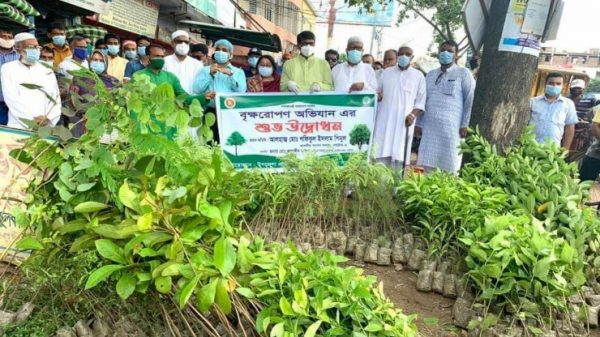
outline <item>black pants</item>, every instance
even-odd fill
[[[582,181],[586,181],[589,180],[593,181],[597,179],[600,172],[600,159],[593,158],[586,155],[583,160],[581,165],[579,174]]]

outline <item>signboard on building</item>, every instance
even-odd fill
[[[350,6],[345,1],[339,0],[335,1],[332,9],[330,5],[331,1],[315,0],[310,0],[317,13],[320,22],[327,22],[332,10],[334,15],[336,24],[366,25],[375,26],[390,26],[394,24],[395,0],[386,0],[382,2],[377,1],[373,1],[371,10],[367,10],[364,6]]]
[[[185,0],[185,2],[199,11],[212,18],[217,19],[217,9],[216,0]],[[226,1],[229,2],[229,0]]]
[[[74,6],[82,8],[98,14],[103,14],[107,12],[110,6],[111,0],[61,0],[62,2],[70,4]]]
[[[372,139],[376,106],[376,97],[374,93],[353,94],[335,93],[309,94],[295,94],[291,93],[267,94],[225,94],[217,96],[217,117],[222,146],[224,151],[236,168],[252,167],[253,168],[281,168],[280,158],[292,152],[301,158],[309,153],[323,156],[338,156],[342,162],[352,153],[369,151]]]
[[[152,37],[155,37],[159,11],[159,5],[153,0],[113,0],[109,10],[104,14],[100,15],[99,22],[127,31]]]

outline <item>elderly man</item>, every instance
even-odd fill
[[[3,65],[1,73],[1,80],[5,101],[9,109],[7,126],[15,128],[28,129],[27,124],[22,120],[30,120],[41,126],[55,125],[59,120],[61,113],[61,103],[57,81],[53,71],[38,63],[41,49],[34,35],[27,33],[20,33],[15,36],[15,46],[21,58],[17,61],[11,62]],[[40,87],[35,89],[26,88],[21,84],[33,84]]]
[[[383,71],[379,82],[382,99],[378,105],[374,131],[375,157],[377,161],[383,163],[394,170],[400,169],[404,163],[410,163],[410,152],[414,129],[414,120],[424,111],[426,99],[426,85],[424,75],[410,65],[413,58],[413,50],[409,47],[403,46],[398,51],[397,66],[388,68]]]
[[[454,64],[457,58],[458,46],[454,41],[446,41],[441,44],[438,57],[441,67],[431,71],[426,75],[427,97],[425,112],[418,119],[416,124],[422,132],[422,137],[419,148],[417,165],[423,167],[427,173],[435,168],[450,172],[457,173],[461,165],[462,157],[459,151],[459,146],[462,138],[466,137],[471,114],[471,110],[473,102],[475,83],[474,79],[469,70]]]
[[[529,123],[534,126],[534,133],[538,142],[543,143],[549,140],[558,145],[562,145],[566,150],[570,149],[571,144],[575,133],[575,125],[578,121],[577,115],[574,103],[567,98],[561,95],[563,84],[563,76],[559,73],[550,73],[546,79],[545,94],[531,99],[530,104],[531,115]]]
[[[192,93],[194,82],[198,75],[200,70],[203,66],[202,63],[188,55],[190,51],[190,38],[188,33],[182,30],[178,30],[171,35],[171,44],[175,51],[175,54],[165,57],[165,70],[175,74],[180,81],[182,86],[186,91]]]
[[[397,65],[397,61],[398,55],[396,50],[392,49],[385,51],[384,55],[383,64],[384,69],[391,68],[389,67],[394,67]]]
[[[65,26],[59,23],[53,23],[48,27],[47,35],[51,42],[45,45],[47,47],[53,50],[55,54],[54,67],[57,68],[63,60],[72,55],[72,51],[67,43]]]
[[[314,56],[315,38],[314,32],[304,31],[297,35],[297,41],[301,55],[284,63],[280,87],[281,91],[300,92],[308,92],[331,91],[333,87],[330,65],[327,61],[318,58]]]
[[[337,66],[332,69],[332,73],[334,85],[334,90],[337,92],[353,92],[366,90],[376,92],[377,90],[377,82],[375,73],[373,69],[370,65],[361,62],[363,50],[363,40],[359,37],[352,37],[348,40],[346,49],[347,57],[347,62],[344,63]]]
[[[0,27],[0,71],[4,64],[18,60],[20,56],[18,52],[14,49],[14,42],[13,33]],[[6,125],[8,121],[8,108],[5,103],[1,88],[1,81],[0,83],[0,125]]]
[[[70,72],[79,70],[84,69],[88,69],[88,57],[87,44],[84,38],[80,36],[76,36],[72,38],[70,45],[70,49],[72,50],[72,55],[64,59],[60,64],[58,68],[58,73],[68,79],[72,79],[74,77]]]

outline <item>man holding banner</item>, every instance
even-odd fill
[[[283,72],[281,80],[281,91],[287,91],[296,93],[303,92],[309,92],[331,91],[333,88],[333,84],[330,66],[328,62],[314,56],[315,42],[315,34],[309,31],[304,31],[297,35],[298,46],[300,47],[301,55],[286,62],[283,67]]]
[[[425,109],[426,93],[426,83],[423,74],[410,66],[413,56],[413,50],[408,47],[401,47],[398,52],[397,65],[384,70],[380,78],[379,88],[382,93],[382,99],[378,106],[374,132],[374,144],[376,148],[375,159],[395,170],[401,169],[404,163],[410,163],[410,151],[415,119]]]
[[[359,37],[352,37],[348,40],[347,47],[347,54],[348,58],[346,62],[337,66],[332,69],[334,88],[336,92],[353,92],[366,90],[377,92],[377,81],[375,72],[371,66],[361,62],[363,50],[363,40]]]

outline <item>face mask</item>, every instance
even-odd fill
[[[138,49],[138,54],[141,58],[142,57],[146,56],[146,46],[139,46]]]
[[[125,57],[129,60],[133,60],[137,58],[137,52],[133,50],[129,50],[125,51]]]
[[[161,70],[164,66],[164,59],[162,58],[152,58],[154,59],[150,59],[150,65],[153,69],[157,70]]]
[[[404,55],[400,55],[402,56],[398,56],[397,61],[398,65],[403,68],[405,68],[410,64],[411,58],[411,57]]]
[[[439,60],[440,64],[445,65],[451,64],[453,60],[454,55],[455,54],[447,51],[442,51],[439,55]]]
[[[12,49],[14,46],[14,40],[12,39],[8,40],[0,38],[0,48],[5,49]]]
[[[57,35],[52,37],[53,44],[62,47],[66,42],[66,36],[62,35]]]
[[[309,57],[314,54],[314,46],[308,45],[306,45],[301,47],[301,53],[303,56],[308,58]]]
[[[268,77],[272,76],[273,72],[273,68],[272,67],[264,66],[259,66],[258,69],[259,74],[264,77]]]
[[[545,90],[545,94],[550,97],[554,97],[559,96],[562,90],[562,86],[546,85]]]
[[[248,60],[248,64],[249,64],[251,68],[255,68],[257,67],[258,59],[260,58],[256,57],[249,57]]]
[[[87,59],[88,55],[87,49],[83,48],[74,48],[73,53],[74,58],[78,59],[79,60],[83,60]]]
[[[40,56],[41,52],[39,49],[26,49],[25,52],[25,60],[28,64],[32,64],[38,61],[39,61]]]
[[[102,53],[107,56],[109,51],[108,48],[105,48],[101,49]]]
[[[189,44],[184,43],[180,43],[176,45],[175,50],[177,54],[181,56],[185,56],[188,55],[190,47]]]
[[[348,62],[352,64],[357,64],[361,62],[362,56],[362,52],[357,50],[351,50],[347,52]]]
[[[120,46],[116,45],[109,45],[108,48],[108,52],[109,54],[114,56],[118,54],[120,50]]]
[[[229,60],[229,53],[227,52],[221,51],[217,51],[214,53],[215,61],[219,64],[224,64],[228,62]]]
[[[96,73],[97,74],[101,74],[105,72],[106,66],[104,62],[100,61],[92,61],[90,64],[90,69]]]

